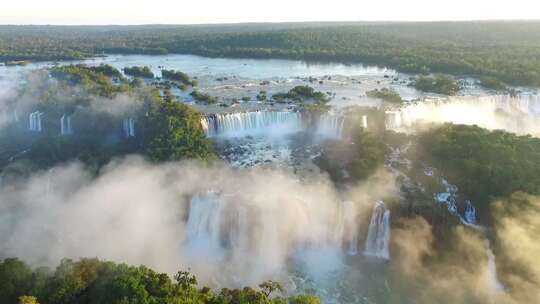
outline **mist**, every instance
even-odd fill
[[[393,294],[400,294],[399,299],[388,298],[388,303],[433,303],[442,298],[448,303],[523,303],[540,295],[539,270],[535,261],[540,249],[534,242],[535,232],[540,226],[539,198],[528,198],[527,212],[508,212],[500,203],[496,205],[497,264],[503,265],[495,274],[489,265],[490,243],[482,232],[458,226],[447,237],[453,245],[450,251],[438,251],[429,223],[421,218],[396,218],[392,225],[391,258],[387,265],[368,259],[352,266],[343,241],[351,231],[357,231],[361,251],[372,208],[377,200],[393,201],[398,192],[394,179],[382,169],[368,180],[345,191],[338,191],[323,173],[304,181],[285,171],[266,168],[235,170],[223,164],[205,165],[195,162],[170,163],[159,165],[149,163],[136,155],[112,161],[95,177],[88,174],[80,163],[74,162],[36,173],[27,179],[9,181],[0,187],[0,258],[17,256],[34,266],[56,266],[62,258],[94,257],[137,265],[142,264],[170,274],[184,268],[197,275],[201,283],[216,287],[252,285],[267,279],[280,280],[295,291],[290,279],[290,262],[299,265],[312,279],[326,282],[342,270],[369,277],[386,273]],[[342,216],[352,216],[354,225],[340,225]],[[363,281],[362,289],[376,289],[375,282]],[[525,273],[513,271],[515,264],[529,268]],[[494,280],[502,282],[504,289],[494,288]],[[343,201],[353,202],[345,211]]]
[[[16,82],[10,77],[0,75],[0,129],[6,125],[13,120],[13,113],[10,113],[9,108],[9,101],[17,95],[17,89],[16,91],[17,86]]]
[[[322,175],[303,181],[288,173],[272,169],[233,170],[223,165],[207,166],[190,162],[159,165],[150,164],[138,157],[129,157],[114,162],[105,167],[97,178],[90,177],[79,163],[72,163],[35,174],[27,180],[9,183],[0,190],[0,257],[18,256],[32,265],[55,265],[63,258],[95,257],[133,264],[144,264],[170,274],[180,269],[191,269],[203,282],[230,285],[257,283],[266,278],[279,278],[287,274],[286,263],[300,252],[315,259],[320,252],[341,251],[343,230],[339,226],[341,214],[339,203],[346,199],[354,202],[353,213],[370,215],[373,201],[395,195],[395,187],[390,176],[380,175],[368,186],[360,186],[345,197],[336,191],[327,177]],[[222,248],[214,240],[214,232],[225,233],[228,245]],[[197,218],[197,208],[212,208],[205,213],[213,216],[206,221]],[[214,229],[206,228],[213,223],[219,226]]]
[[[456,124],[475,125],[492,130],[500,129],[519,134],[530,134],[534,136],[540,136],[540,96],[536,95],[524,95],[517,97],[513,97],[502,95],[493,95],[495,96],[475,97],[451,97],[447,100],[441,101],[424,101],[408,105],[400,109],[402,122],[402,126],[409,127],[419,123],[443,123],[450,122]]]

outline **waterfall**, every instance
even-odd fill
[[[489,290],[497,292],[498,291],[504,291],[504,287],[500,282],[497,277],[497,272],[496,267],[495,256],[488,243],[487,253],[488,257],[488,264],[487,268],[488,272],[487,282]]]
[[[338,139],[342,138],[345,119],[345,117],[341,115],[335,114],[324,114],[319,117],[317,128],[317,134],[318,134],[324,137]]]
[[[232,199],[228,196],[210,191],[206,193],[193,196],[190,202],[186,226],[186,247],[189,252],[196,254],[204,253],[211,254],[215,257],[223,257],[233,254],[261,254],[261,243],[265,246],[273,246],[277,248],[268,248],[264,251],[275,250],[284,254],[299,253],[304,254],[329,250],[341,254],[356,255],[358,251],[358,225],[356,208],[354,203],[349,201],[323,206],[318,206],[313,202],[294,200],[286,203],[278,202],[274,205],[269,205],[262,206],[253,201],[245,201],[236,197]],[[385,244],[379,245],[386,248],[386,253],[378,254],[382,257],[388,258],[388,239]],[[389,231],[383,231],[386,235],[389,239]],[[388,220],[388,211],[384,216]]]
[[[344,228],[343,235],[344,241],[347,249],[347,253],[352,256],[356,255],[358,252],[358,231],[356,213],[355,207],[353,202],[349,201],[346,201],[342,203],[343,224]]]
[[[216,129],[214,124],[214,120],[215,121],[213,116],[203,116],[201,119],[201,126],[207,136],[210,137],[214,136],[215,130]]]
[[[126,138],[133,137],[135,136],[134,118],[126,118],[123,120],[122,127],[123,133]]]
[[[254,112],[249,112],[217,114],[207,115],[201,119],[201,125],[208,136],[230,136],[234,137],[266,132],[275,133],[288,133],[300,131],[302,124],[301,114],[297,112],[283,111],[256,111]]]
[[[371,256],[388,260],[390,259],[389,249],[390,233],[390,212],[382,201],[380,201],[375,204],[369,226],[368,234],[365,245],[364,255]]]
[[[366,131],[368,128],[368,124],[367,117],[368,116],[364,115],[362,117],[362,126]]]
[[[390,130],[400,128],[402,125],[402,115],[401,111],[385,111],[385,123],[386,129]]]
[[[502,95],[484,96],[479,97],[473,96],[464,96],[435,99],[429,99],[406,105],[399,110],[402,126],[406,127],[410,127],[417,123],[428,122],[441,123],[450,122],[455,124],[476,125],[489,129],[501,129],[520,134],[531,134],[536,135],[540,134],[540,95],[525,94],[517,96]]]
[[[464,217],[466,222],[470,224],[476,224],[476,210],[475,208],[469,200],[467,200],[467,206],[466,208]]]
[[[71,125],[71,117],[64,114],[61,118],[60,121],[60,129],[61,135],[70,135],[73,133]]]
[[[42,130],[42,119],[45,113],[37,111],[36,112],[30,113],[29,116],[29,131],[36,132],[41,132]]]
[[[197,195],[193,197],[190,203],[189,215],[186,227],[187,235],[187,241],[188,245],[195,249],[206,250],[210,250],[216,252],[220,251],[222,246],[221,237],[221,227],[220,218],[224,204],[223,202],[217,194],[210,192],[205,196]]]

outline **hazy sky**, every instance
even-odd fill
[[[540,0],[332,0],[326,1],[314,0],[152,0],[23,0],[2,0],[0,12],[0,24],[132,24],[165,23],[169,24],[190,23],[268,22],[297,21],[351,21],[374,20],[402,20],[406,21],[504,19],[540,19]]]

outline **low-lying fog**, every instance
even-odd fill
[[[446,303],[496,303],[500,300],[511,302],[540,296],[539,267],[535,259],[540,253],[533,227],[540,227],[540,199],[531,197],[532,205],[521,213],[502,213],[495,230],[502,245],[499,255],[511,257],[511,262],[526,266],[530,276],[509,272],[495,273],[488,241],[474,230],[458,227],[448,237],[454,240],[454,252],[437,258],[430,226],[421,218],[397,218],[392,226],[389,260],[363,255],[373,209],[377,200],[391,201],[396,194],[393,178],[382,170],[367,181],[344,192],[336,191],[325,176],[318,175],[308,181],[299,181],[296,176],[272,169],[234,170],[223,164],[209,167],[194,163],[149,164],[137,157],[130,157],[112,162],[93,180],[78,163],[73,163],[36,173],[27,180],[3,184],[0,190],[0,257],[17,256],[34,265],[55,266],[61,258],[96,257],[134,264],[144,264],[169,273],[186,268],[198,275],[202,283],[214,286],[238,286],[255,283],[271,278],[284,282],[290,292],[301,291],[311,288],[329,302],[364,303],[363,296],[369,295],[378,303],[431,303],[443,296]],[[513,289],[501,286],[497,275],[509,282]]]

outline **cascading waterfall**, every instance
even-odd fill
[[[358,225],[356,208],[353,202],[347,201],[328,207],[324,210],[319,210],[309,203],[302,201],[293,201],[288,203],[286,213],[290,213],[290,220],[296,219],[296,229],[292,230],[276,225],[276,221],[284,221],[280,206],[274,206],[276,212],[268,212],[268,206],[259,206],[236,199],[232,200],[216,192],[210,191],[205,194],[193,196],[190,202],[186,226],[186,247],[188,252],[211,252],[218,258],[241,253],[257,254],[260,247],[255,244],[261,244],[290,247],[278,250],[288,253],[292,250],[305,253],[324,248],[351,255],[356,255],[358,251]]]
[[[210,192],[205,196],[197,195],[193,197],[190,203],[189,215],[186,227],[188,247],[195,250],[210,250],[213,252],[218,252],[222,250],[222,242],[221,221],[222,211],[225,207],[225,203],[221,199],[216,193]]]
[[[465,221],[470,224],[475,225],[476,223],[476,210],[475,208],[470,201],[467,200],[467,204],[464,217]]]
[[[37,111],[36,112],[30,113],[29,116],[29,131],[36,132],[41,132],[42,130],[42,119],[45,113]]]
[[[60,121],[60,127],[61,135],[70,135],[73,133],[71,125],[71,117],[64,114],[61,118]]]
[[[335,114],[324,114],[320,116],[317,128],[317,133],[323,137],[340,139],[343,135],[343,130],[345,121],[345,117],[341,115]]]
[[[392,129],[402,127],[410,127],[417,123],[428,122],[442,123],[449,122],[457,124],[476,125],[489,129],[502,129],[520,134],[531,134],[535,135],[540,134],[540,95],[525,94],[517,96],[502,95],[484,96],[479,97],[471,96],[452,97],[441,99],[428,99],[414,103],[409,104],[395,111],[391,111],[387,112],[387,128]],[[390,118],[395,112],[399,113],[400,119],[399,126]]]
[[[393,111],[388,110],[390,111],[385,111],[385,123],[386,129],[391,129],[389,130],[400,128],[402,125],[402,112],[397,110],[391,110]]]
[[[254,112],[242,112],[236,113],[214,114],[203,117],[201,121],[202,126],[208,136],[240,136],[259,133],[257,132],[267,131],[279,133],[286,133],[297,132],[302,127],[302,118],[300,112],[282,111],[256,111]]]
[[[347,249],[347,253],[352,256],[356,255],[358,252],[358,227],[355,207],[353,202],[349,201],[344,201],[342,204],[342,212],[343,216],[344,232],[343,230],[345,244]]]
[[[390,212],[382,201],[380,201],[375,204],[369,226],[368,234],[365,245],[364,255],[371,256],[388,260],[390,259],[389,246],[391,229],[390,226]]]
[[[135,124],[134,119],[130,117],[131,118],[127,118],[123,119],[122,128],[125,139],[126,138],[135,136]]]
[[[362,117],[362,127],[367,130],[368,128],[368,122],[367,117],[368,116],[364,115]]]
[[[488,272],[488,276],[487,280],[488,288],[492,291],[498,292],[499,291],[504,291],[504,286],[500,282],[497,277],[497,273],[496,266],[495,256],[488,243],[487,253],[488,257],[488,267],[487,265]]]

